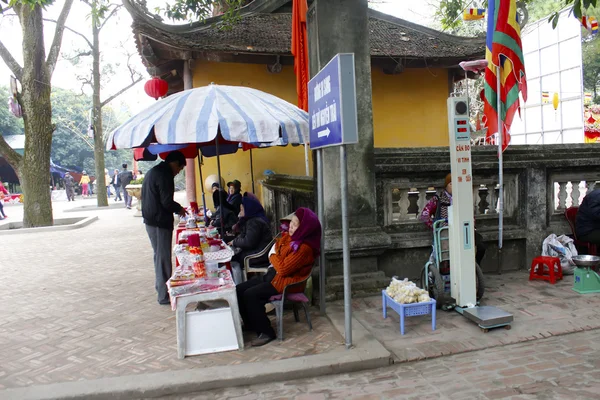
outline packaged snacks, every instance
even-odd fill
[[[406,278],[401,281],[392,277],[392,281],[386,290],[386,293],[397,302],[403,304],[407,304],[414,303],[431,301],[430,297],[426,290],[418,288],[415,283],[410,281]]]

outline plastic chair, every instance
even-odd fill
[[[299,323],[299,315],[297,305],[301,304],[304,310],[305,315],[310,331],[312,331],[312,325],[308,308],[309,300],[304,292],[294,293],[288,293],[289,288],[297,287],[305,284],[312,279],[312,269],[311,272],[306,278],[299,282],[288,285],[284,288],[283,293],[271,297],[269,301],[275,308],[276,312],[278,337],[279,341],[284,340],[283,331],[283,308],[285,302],[292,303],[295,321]]]
[[[247,281],[247,273],[266,273],[268,268],[270,264],[268,262],[264,265],[258,266],[250,266],[250,262],[252,259],[256,259],[261,257],[268,253],[278,238],[279,238],[280,234],[279,234],[272,239],[272,240],[263,250],[258,253],[244,257],[243,281]]]
[[[565,210],[564,214],[567,221],[570,227],[574,241],[576,247],[586,248],[586,254],[591,255],[597,255],[597,246],[593,243],[582,241],[577,238],[575,226],[576,224],[576,218],[578,210],[578,207],[570,207]]]

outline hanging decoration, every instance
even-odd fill
[[[164,80],[158,77],[154,77],[147,81],[144,86],[144,89],[147,95],[154,98],[157,100],[167,94],[168,90],[168,83]]]
[[[11,96],[8,101],[9,109],[9,110],[14,116],[18,118],[22,118],[22,109],[16,98],[17,97]]]
[[[584,143],[597,143],[600,138],[600,105],[591,105],[585,107],[585,113],[589,113],[589,117],[585,120],[584,131]]]
[[[550,103],[550,93],[546,91],[543,91],[542,94],[542,104],[546,104]]]
[[[559,104],[559,96],[558,92],[554,92],[552,102],[555,112],[558,108]]]
[[[485,9],[473,8],[469,8],[464,11],[463,16],[463,20],[468,21],[477,20],[481,20],[485,18]]]
[[[23,112],[22,114],[22,109],[19,103],[17,98],[18,92],[17,80],[14,76],[10,76],[10,95],[8,102],[9,110],[14,116],[18,118],[22,118]]]
[[[588,92],[585,92],[584,95],[584,104],[587,105],[592,103],[592,99],[593,99],[592,93]]]
[[[584,28],[594,36],[598,34],[598,21],[596,17],[594,16],[582,16],[582,17],[578,19]]]

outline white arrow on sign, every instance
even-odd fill
[[[318,132],[318,138],[327,137],[328,137],[331,131],[330,131],[328,127],[326,129]]]

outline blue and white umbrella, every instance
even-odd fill
[[[212,84],[208,86],[183,91],[161,100],[136,115],[110,133],[106,145],[107,149],[124,149],[148,146],[152,143],[165,144],[209,144],[220,134],[226,141],[256,144],[284,145],[291,144],[304,144],[308,142],[309,122],[308,113],[288,102],[265,92],[246,87],[224,86]]]

